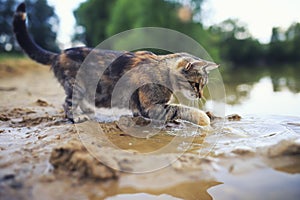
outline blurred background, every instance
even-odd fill
[[[104,40],[113,35],[126,30],[139,27],[163,27],[179,31],[191,37],[202,45],[210,55],[214,61],[221,64],[220,70],[225,84],[227,109],[225,113],[259,114],[300,115],[300,13],[295,9],[300,7],[300,3],[296,0],[247,0],[241,1],[233,0],[105,0],[24,0],[27,6],[29,30],[36,42],[44,48],[57,52],[61,49],[79,45],[96,46]],[[20,0],[0,0],[0,66],[8,59],[23,57],[23,53],[14,39],[11,26],[13,13]]]

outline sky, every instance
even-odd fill
[[[223,21],[229,18],[237,18],[242,22],[246,23],[249,30],[252,36],[260,40],[260,42],[267,43],[270,39],[273,27],[281,27],[286,29],[294,22],[300,22],[300,0],[207,0],[207,2],[204,6],[204,15],[207,15],[207,18],[203,18],[203,24],[208,25],[215,24]]]
[[[300,0],[206,0],[203,6],[203,11],[202,20],[205,26],[208,26],[219,23],[229,18],[234,18],[246,24],[253,37],[259,39],[260,42],[265,43],[269,42],[271,35],[272,27],[281,27],[285,29],[289,27],[294,22],[300,22]],[[77,8],[81,2],[86,0],[48,0],[49,4],[54,7],[57,14],[60,20],[60,26],[57,40],[62,44],[63,48],[71,47],[71,39],[73,32],[74,34],[75,19],[73,15],[73,10]]]
[[[54,7],[55,11],[58,16],[60,21],[58,34],[57,39],[60,44],[61,48],[63,49],[71,47],[71,43],[72,35],[74,34],[75,20],[73,13],[73,11],[77,8],[78,8],[79,4],[85,1],[86,0],[48,0],[48,4]]]

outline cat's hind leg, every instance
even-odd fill
[[[65,92],[67,96],[66,97],[63,106],[65,112],[66,118],[72,122],[73,123],[77,123],[89,120],[89,118],[87,115],[78,113],[78,107],[82,105],[83,103],[84,96],[85,92],[85,89],[77,84],[70,81],[66,81],[64,85]]]

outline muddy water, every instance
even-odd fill
[[[48,69],[42,68],[29,62],[32,66],[28,72],[15,75],[0,79],[0,103],[0,199],[107,199],[111,200],[126,199],[297,199],[300,195],[299,189],[300,179],[300,118],[277,115],[243,115],[240,121],[215,120],[210,127],[202,128],[183,122],[165,127],[156,128],[147,127],[148,132],[143,132],[141,137],[136,137],[136,129],[123,130],[115,122],[108,123],[86,122],[75,126],[64,121],[61,106],[64,96],[63,92]]]
[[[153,194],[157,195],[168,194],[172,196],[162,196],[158,198],[167,199],[250,199],[256,198],[273,199],[297,199],[300,193],[298,189],[300,182],[300,159],[299,155],[300,145],[299,133],[300,124],[298,123],[300,119],[295,117],[271,116],[262,118],[257,116],[247,116],[239,121],[218,121],[213,124],[212,129],[206,130],[198,129],[198,134],[188,135],[185,131],[190,124],[176,129],[162,131],[156,135],[146,139],[136,138],[120,134],[113,134],[106,136],[110,142],[116,145],[112,148],[111,144],[107,145],[111,152],[118,149],[119,160],[126,158],[129,165],[134,159],[135,166],[143,166],[135,168],[131,165],[131,172],[119,180],[121,193],[107,199],[114,199],[153,198]],[[99,128],[91,128],[80,134],[83,142],[97,158],[101,160],[96,154],[100,149],[89,148],[85,137],[92,140],[94,144],[98,141]],[[181,138],[172,145],[178,148],[171,152],[158,152],[162,147],[171,143],[175,136]],[[178,147],[190,142],[183,155]],[[123,155],[123,151],[134,151],[130,158]],[[172,160],[174,153],[180,154],[181,157]],[[161,162],[160,158],[169,161],[168,165],[162,166],[167,163]],[[123,187],[128,185],[132,188],[127,192]],[[106,145],[101,138],[101,148]],[[143,173],[137,176],[131,173]],[[155,152],[155,157],[148,153]],[[89,127],[94,126],[89,123]]]

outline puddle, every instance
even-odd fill
[[[189,124],[169,129],[164,129],[148,138],[137,138],[129,134],[125,134],[121,130],[108,133],[96,123],[87,122],[80,125],[78,131],[84,145],[97,160],[104,160],[104,164],[109,158],[103,158],[108,155],[118,161],[119,169],[127,173],[120,176],[114,195],[96,198],[95,199],[187,199],[260,199],[295,199],[299,196],[300,170],[300,139],[299,124],[300,118],[295,117],[273,116],[264,117],[252,116],[247,116],[239,121],[220,121],[213,124],[211,129],[199,129]],[[160,150],[171,144],[172,148],[167,151]],[[195,131],[186,131],[190,129]]]
[[[57,117],[58,123],[49,123],[50,119],[36,123],[28,123],[24,119],[23,112],[17,112],[16,117],[22,119],[21,121],[12,120],[14,112],[6,112],[8,123],[3,122],[1,130],[0,193],[9,199],[22,196],[26,199],[40,199],[41,194],[47,199],[89,199],[96,200],[105,199],[109,200],[128,199],[185,199],[189,200],[202,199],[295,199],[299,196],[300,172],[300,137],[299,126],[300,118],[279,116],[245,116],[239,121],[215,121],[210,128],[203,128],[187,123],[156,129],[156,133],[143,137],[137,137],[120,129],[115,122],[107,123],[87,122],[76,125],[64,125]],[[28,120],[43,116],[39,109],[35,113],[25,114]],[[18,127],[21,122],[27,123],[27,127]],[[68,142],[71,138],[76,142],[72,145]],[[52,155],[56,150],[56,162]],[[54,112],[55,108],[51,107],[49,112]],[[12,144],[17,144],[20,148]]]
[[[300,118],[295,117],[273,116],[257,117],[259,116],[245,116],[242,120],[233,122],[229,121],[222,123],[216,123],[213,125],[215,130],[213,134],[208,135],[205,139],[205,143],[215,143],[214,149],[210,152],[213,154],[218,155],[222,154],[227,155],[235,151],[242,150],[255,153],[260,150],[276,144],[283,140],[293,141],[298,139],[300,135],[299,127],[296,123],[300,121]]]

